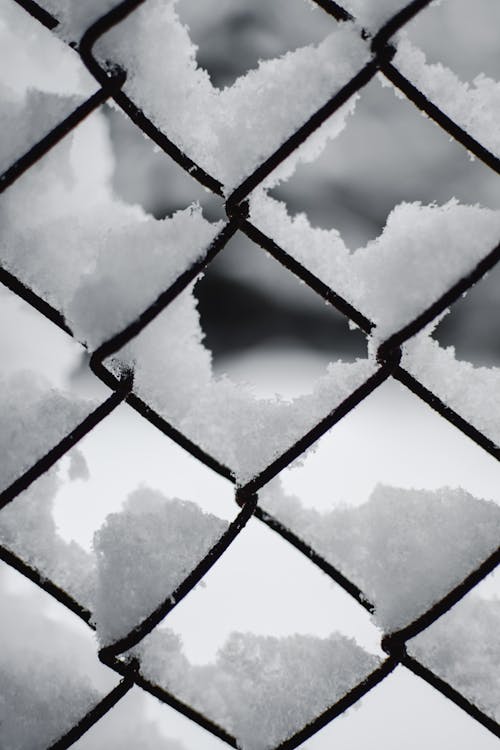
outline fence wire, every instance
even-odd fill
[[[359,32],[371,44],[371,60],[227,197],[225,204],[227,223],[201,259],[193,264],[137,318],[91,353],[90,368],[113,392],[106,401],[0,494],[1,511],[123,402],[207,466],[233,483],[240,512],[223,536],[185,580],[160,606],[123,638],[99,651],[99,659],[122,677],[121,682],[64,735],[51,745],[51,750],[69,748],[136,685],[193,720],[232,747],[237,747],[237,740],[223,728],[142,675],[138,661],[120,657],[139,642],[185,597],[223,554],[253,515],[298,549],[370,613],[375,607],[356,585],[283,524],[258,505],[258,491],[391,376],[398,381],[499,461],[500,447],[465,420],[401,366],[401,346],[457,300],[500,260],[500,245],[490,250],[471,272],[458,281],[422,313],[380,345],[377,354],[378,369],[376,373],[272,463],[242,486],[238,486],[231,470],[185,436],[148,405],[133,391],[133,372],[125,372],[118,378],[103,362],[139,334],[155,318],[205,269],[236,232],[242,232],[365,332],[369,334],[375,324],[302,265],[250,222],[247,199],[252,191],[338,109],[380,73],[455,140],[499,175],[500,160],[430,101],[391,63],[395,53],[392,37],[429,4],[432,0],[414,0],[393,16],[373,37],[365,29]],[[145,0],[124,0],[90,26],[81,39],[70,42],[101,88],[77,108],[0,176],[0,192],[4,191],[104,102],[112,99],[140,130],[192,177],[215,194],[224,198],[223,185],[184,153],[131,100],[123,90],[127,71],[102,67],[92,51],[102,36],[141,6]],[[405,644],[444,614],[500,564],[500,546],[490,557],[422,615],[402,629],[385,635],[381,643],[387,657],[378,669],[309,724],[274,749],[291,750],[299,745],[369,692],[400,664],[435,688],[499,738],[500,726],[456,689],[407,653]],[[89,611],[63,590],[4,546],[0,546],[0,559],[30,580],[94,628]],[[9,272],[0,267],[0,281],[67,334],[73,335],[62,314]],[[56,30],[59,21],[32,0],[14,0],[47,29]],[[332,0],[313,1],[340,23],[355,20],[350,13]]]

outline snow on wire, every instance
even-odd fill
[[[268,138],[270,156],[257,158],[250,143],[247,164],[237,165],[225,151],[224,129],[213,154],[198,146],[203,135],[194,128],[186,138],[192,147],[181,150],[159,111],[152,114],[141,100],[140,83],[122,60],[104,64],[95,50],[109,31],[119,51],[120,25],[148,15],[145,0],[125,0],[101,15],[103,3],[89,4],[79,19],[55,0],[45,2],[54,15],[33,0],[15,0],[24,10],[75,48],[99,87],[0,175],[0,192],[6,191],[103,103],[112,99],[142,132],[198,182],[225,201],[227,223],[208,227],[195,215],[178,216],[168,230],[183,237],[194,227],[197,233],[187,259],[178,258],[175,267],[165,270],[166,286],[158,287],[160,273],[147,279],[153,300],[134,300],[132,317],[124,304],[116,315],[105,306],[97,312],[107,317],[96,332],[78,307],[52,304],[58,294],[40,294],[7,264],[0,269],[0,281],[60,328],[88,346],[92,371],[113,391],[110,398],[86,414],[76,407],[67,416],[67,434],[45,454],[23,458],[1,494],[0,507],[5,514],[11,501],[26,490],[123,401],[197,459],[233,483],[240,513],[229,526],[217,525],[201,560],[189,559],[190,573],[180,581],[173,576],[168,597],[152,610],[152,601],[132,613],[136,623],[130,630],[125,592],[116,592],[124,619],[121,627],[112,621],[101,642],[100,660],[123,678],[120,684],[101,700],[86,696],[87,713],[50,746],[62,750],[78,740],[136,685],[184,714],[233,747],[290,749],[298,746],[367,693],[400,664],[433,686],[494,734],[500,736],[498,717],[480,707],[418,659],[422,647],[407,647],[407,643],[447,614],[500,563],[500,548],[484,543],[488,553],[460,579],[394,628],[387,619],[388,630],[381,644],[388,657],[382,662],[359,659],[346,643],[332,639],[316,667],[327,664],[335,649],[352,678],[331,692],[333,703],[318,703],[313,717],[296,715],[296,724],[276,729],[266,715],[259,729],[265,735],[257,740],[241,716],[221,713],[210,709],[212,697],[195,701],[189,680],[181,681],[171,693],[161,683],[159,666],[144,640],[149,634],[161,641],[155,626],[188,594],[227,549],[251,517],[257,517],[302,552],[371,613],[378,605],[333,563],[312,525],[309,543],[286,521],[270,512],[273,503],[259,502],[259,491],[267,492],[267,484],[387,379],[393,377],[498,460],[500,440],[488,426],[475,423],[457,397],[449,400],[425,378],[423,361],[435,361],[431,345],[424,337],[402,349],[500,261],[500,223],[494,212],[451,205],[438,215],[430,208],[401,205],[389,221],[372,264],[361,252],[349,266],[340,247],[338,265],[326,270],[303,254],[304,245],[319,253],[311,228],[291,221],[256,189],[267,186],[273,174],[289,174],[294,157],[314,158],[319,137],[333,137],[342,128],[354,96],[379,73],[473,155],[500,174],[500,157],[473,136],[471,123],[459,123],[432,101],[432,88],[420,69],[421,91],[403,73],[415,51],[396,50],[392,38],[432,0],[415,0],[399,10],[394,0],[378,4],[375,20],[368,15],[363,29],[351,13],[363,8],[363,2],[348,2],[349,11],[330,0],[313,0],[346,31],[339,44],[347,62],[334,80],[328,67],[333,47],[320,45],[314,55],[303,54],[303,66],[324,66],[329,85],[338,89],[326,102],[322,86],[311,93],[307,120],[301,110],[290,134],[284,122],[282,132],[272,133],[272,122],[260,124]],[[260,454],[246,467],[238,454],[210,451],[210,442],[190,415],[171,421],[144,396],[149,386],[140,370],[140,348],[133,345],[141,332],[155,336],[154,324],[161,312],[183,304],[181,295],[238,231],[243,233],[371,337],[374,360],[359,367],[355,374],[336,373],[344,387],[334,391],[326,380],[316,401],[304,402],[312,417],[287,426],[288,415],[270,415],[270,426],[285,431],[289,442],[273,452]],[[453,257],[444,255],[440,283],[403,307],[355,290],[348,281],[354,272],[368,284],[376,276],[375,263],[383,261],[395,277],[405,271],[391,255],[391,232],[396,236],[416,218],[429,235],[438,232],[467,256],[462,266],[452,268]],[[1,545],[0,559],[42,588],[93,628],[92,613],[78,595],[57,585],[12,547]],[[162,650],[182,665],[180,649],[164,632]],[[293,86],[295,72],[292,65],[280,71],[277,87]],[[119,368],[105,365],[106,360],[125,348],[130,362]],[[212,94],[200,79],[201,101],[211,102]],[[463,226],[473,217],[474,233],[464,238]],[[322,415],[324,393],[330,394],[331,411]],[[433,262],[430,253],[415,260],[416,266]],[[103,546],[112,531],[113,520],[100,538]],[[190,129],[189,122],[180,120],[173,128]],[[265,709],[265,700],[255,708],[257,719]],[[262,653],[270,653],[270,642],[258,645]],[[113,302],[128,289],[113,289]],[[498,519],[493,513],[489,530],[497,529]],[[305,637],[299,648],[315,650]],[[245,134],[238,125],[235,134],[245,142]],[[293,642],[281,646],[293,655]],[[203,523],[193,510],[193,525]],[[418,268],[410,267],[419,285]],[[460,495],[465,511],[470,500]],[[174,53],[182,54],[182,38]],[[411,220],[399,222],[406,211]],[[411,253],[402,260],[411,266]],[[216,689],[224,693],[224,680]],[[245,644],[231,644],[244,651]],[[153,515],[156,500],[150,498]]]

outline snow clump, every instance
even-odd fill
[[[203,558],[227,529],[227,523],[211,514],[205,513],[194,503],[174,499],[168,500],[159,492],[143,487],[130,494],[121,512],[110,514],[94,538],[97,569],[97,586],[95,608],[95,620],[101,643],[108,644],[126,635],[168,598]]]
[[[457,585],[497,549],[500,536],[500,508],[491,501],[475,498],[463,489],[443,488],[435,491],[398,488],[380,485],[375,488],[367,502],[355,508],[337,507],[326,513],[304,507],[298,498],[286,495],[275,482],[261,493],[261,502],[264,508],[358,586],[375,606],[374,622],[387,632],[398,630],[419,617]]]
[[[281,638],[244,633],[232,633],[218,652],[214,663],[200,666],[191,665],[184,653],[180,638],[171,630],[159,629],[149,636],[136,650],[141,660],[141,672],[148,679],[160,685],[185,703],[189,704],[235,736],[242,750],[270,750],[294,734],[335,703],[379,666],[379,659],[363,650],[354,640],[337,633],[323,639],[314,636],[297,634]]]

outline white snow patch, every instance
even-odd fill
[[[500,211],[462,205],[453,199],[443,206],[414,203],[401,203],[389,214],[385,228],[379,237],[351,253],[336,230],[326,230],[312,227],[304,214],[289,216],[285,204],[259,191],[253,194],[251,202],[251,218],[260,229],[321,280],[331,287],[376,324],[375,339],[380,342],[410,322],[435,301],[494,248],[500,240]]]
[[[500,367],[476,367],[471,363],[457,359],[453,345],[443,349],[426,331],[412,339],[404,346],[402,366],[407,370],[427,388],[496,444],[500,446],[500,406],[498,395],[500,388]]]
[[[298,397],[290,402],[280,398],[257,399],[250,387],[232,382],[227,377],[215,377],[212,372],[210,352],[202,345],[203,335],[191,289],[187,289],[139,336],[120,352],[120,359],[135,366],[134,388],[137,394],[193,441],[231,469],[240,481],[246,481],[260,472],[314,426],[375,372],[376,364],[373,360],[360,359],[353,363],[338,361],[329,364],[326,374],[318,379],[312,393]]]
[[[278,59],[261,61],[257,68],[240,77],[232,86],[220,90],[212,85],[208,73],[197,66],[196,49],[176,12],[176,0],[150,0],[118,27],[107,35],[98,48],[100,54],[119,63],[128,73],[125,90],[163,132],[202,167],[222,182],[228,191],[243,180],[318,109],[362,68],[369,58],[369,48],[351,24],[342,24],[321,43],[289,52]],[[304,147],[295,152],[270,180],[273,184],[292,173],[298,160],[316,158],[325,140],[335,136],[343,129],[347,115],[353,110],[355,98],[351,98]]]
[[[95,610],[95,619],[101,643],[107,644],[124,636],[160,605],[190,573],[227,529],[227,522],[202,511],[194,503],[173,499],[168,501],[160,492],[144,487],[132,493],[128,498],[121,512],[110,514],[94,538],[98,577]]]
[[[378,666],[380,660],[366,652],[351,639],[336,632],[323,639],[309,635],[293,635],[281,638],[244,633],[232,633],[218,652],[214,663],[198,666],[191,665],[184,654],[180,638],[170,630],[160,629],[151,634],[136,650],[141,660],[141,671],[149,679],[163,686],[183,701],[196,708],[235,736],[242,750],[269,750],[291,736],[338,700]]]
[[[54,36],[14,2],[3,0],[0,21],[0,128],[3,136],[0,142],[0,173],[7,169],[75,109],[96,86],[76,54]]]
[[[276,482],[260,492],[262,506],[294,532],[361,589],[375,605],[375,622],[387,632],[402,628],[426,611],[479,565],[497,548],[500,535],[500,509],[495,503],[474,497],[464,490],[445,488],[435,491],[397,488],[378,485],[366,503],[357,507],[338,507],[326,512],[305,508],[296,497],[286,495]]]
[[[204,253],[222,224],[211,224],[202,217],[200,206],[194,204],[163,220],[156,220],[139,206],[126,204],[114,196],[110,183],[113,165],[109,136],[104,115],[95,113],[8,190],[0,202],[0,259],[5,267],[63,312],[76,337],[92,349],[123,328],[134,319],[174,282],[176,278]]]
[[[77,426],[97,406],[95,402],[76,398],[51,386],[44,378],[28,371],[23,371],[4,377],[0,377],[0,415],[2,426],[0,433],[0,487],[5,488],[21,475]]]

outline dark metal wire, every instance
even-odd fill
[[[297,535],[259,506],[256,493],[388,378],[395,378],[494,458],[500,460],[500,448],[423,385],[400,365],[402,346],[488,272],[500,259],[500,246],[485,249],[484,257],[474,269],[407,325],[381,344],[378,351],[379,367],[372,376],[264,470],[240,487],[229,469],[178,430],[133,392],[133,373],[125,372],[118,378],[106,366],[105,361],[133,339],[175,299],[216,256],[234,234],[240,231],[364,331],[371,332],[375,324],[308,270],[249,220],[247,199],[252,191],[326,120],[380,72],[411,101],[460,144],[500,175],[500,159],[477,141],[405,78],[393,63],[395,49],[392,43],[393,35],[430,4],[430,0],[413,0],[392,16],[374,36],[360,28],[362,38],[371,42],[372,59],[338,91],[228,196],[225,204],[228,221],[202,257],[186,270],[135,319],[91,353],[90,368],[113,392],[99,407],[0,494],[0,510],[16,498],[124,401],[145,419],[197,459],[235,485],[235,499],[241,510],[226,532],[173,593],[169,593],[153,612],[121,639],[99,651],[100,660],[124,679],[71,729],[51,746],[50,750],[66,750],[103,717],[135,685],[162,700],[234,748],[238,742],[228,731],[141,674],[139,662],[127,652],[149,634],[220,558],[253,515],[305,555],[370,613],[375,608],[362,591]],[[112,98],[128,117],[150,139],[192,177],[218,196],[226,197],[224,186],[183,152],[123,91],[127,73],[109,62],[102,65],[93,52],[96,43],[142,5],[145,0],[124,0],[92,24],[78,41],[70,42],[98,83],[99,89],[0,175],[0,192],[4,191],[104,102]],[[375,671],[342,698],[274,750],[292,750],[346,710],[401,664],[420,677],[500,738],[500,725],[452,686],[406,653],[406,642],[434,622],[500,564],[500,547],[426,612],[398,632],[385,634],[381,644],[389,656]],[[94,628],[90,611],[11,550],[0,545],[0,559],[26,577]],[[7,270],[0,267],[0,282],[45,316],[67,334],[73,336],[64,315]],[[32,0],[15,0],[23,8],[48,29],[57,30],[58,20]],[[333,0],[313,1],[339,23],[356,22],[350,13]]]

